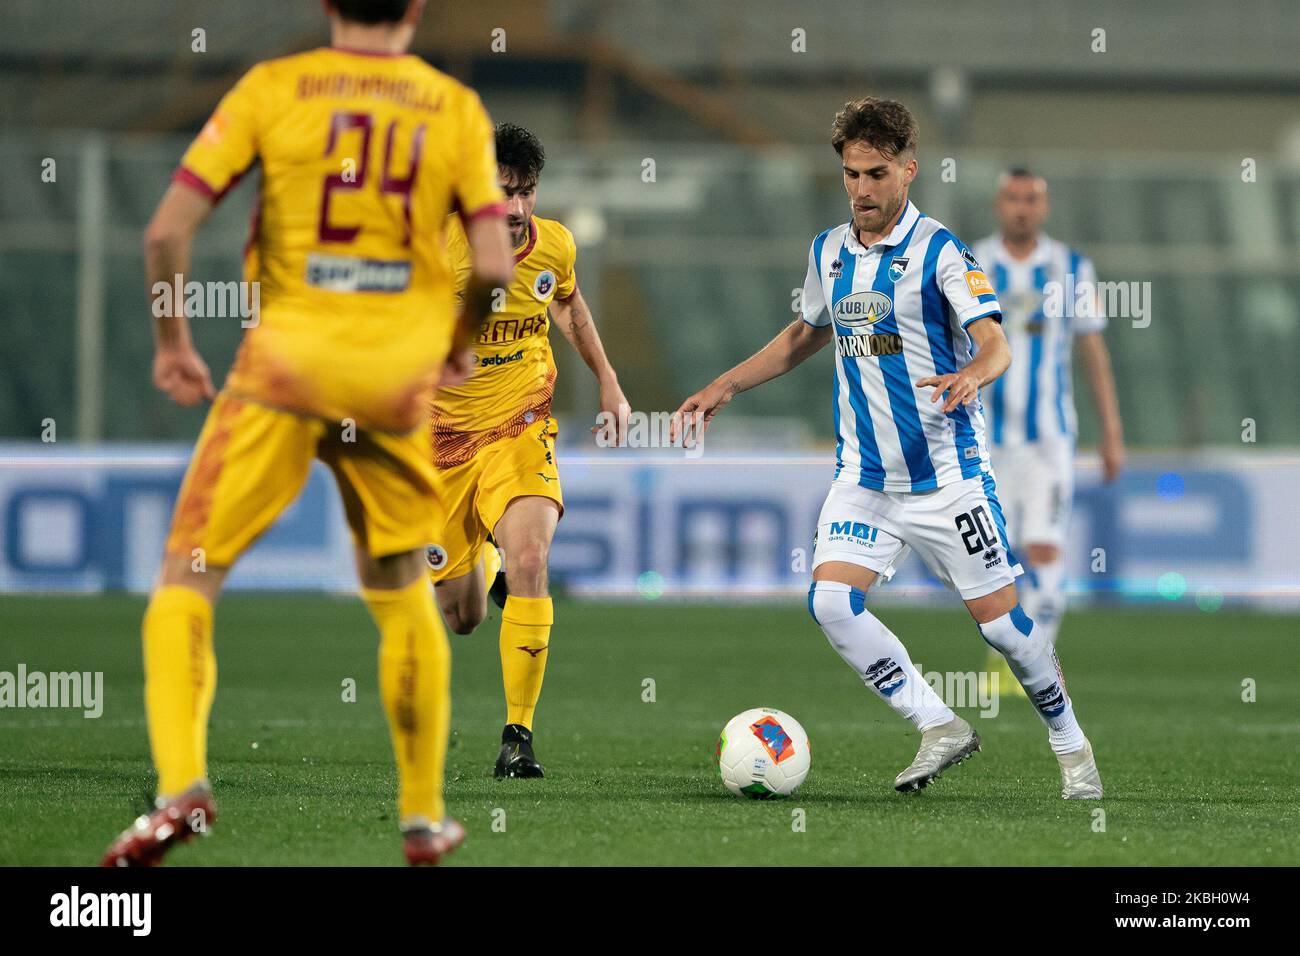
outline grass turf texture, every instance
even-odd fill
[[[1094,803],[1064,803],[1043,728],[1025,700],[1007,698],[995,719],[973,719],[985,749],[919,795],[896,794],[891,779],[914,755],[918,738],[845,668],[795,598],[783,606],[557,603],[552,653],[536,727],[538,753],[549,774],[543,781],[496,781],[491,776],[504,712],[497,656],[497,609],[474,636],[454,637],[454,731],[448,763],[449,808],[466,824],[470,837],[452,864],[904,864],[1197,865],[1300,863],[1295,783],[1300,766],[1300,671],[1294,657],[1295,619],[1229,612],[1087,611],[1070,615],[1062,637],[1062,657],[1081,721],[1095,745],[1106,788],[1104,832],[1095,832]],[[172,865],[380,865],[401,863],[394,808],[395,773],[376,686],[376,636],[359,601],[279,595],[226,597],[217,613],[218,689],[211,730],[210,765],[221,817],[211,836],[173,852]],[[139,635],[142,599],[119,597],[0,597],[0,669],[104,671],[106,702],[97,721],[70,710],[0,710],[0,864],[89,864],[144,805],[153,780],[143,719]],[[744,801],[726,794],[711,762],[718,732],[731,715],[760,704],[788,710],[806,726],[814,748],[811,776],[790,801]],[[986,648],[962,610],[946,609],[880,611],[926,670],[980,670]],[[1241,701],[1244,678],[1257,681],[1258,702]],[[793,809],[806,811],[806,833],[792,830]],[[356,679],[356,703],[342,701],[346,678]],[[642,702],[644,678],[654,679],[656,702]],[[496,808],[505,810],[505,832],[492,830]]]

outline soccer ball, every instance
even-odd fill
[[[790,796],[809,773],[811,756],[808,736],[800,724],[789,715],[773,708],[755,708],[744,712],[731,719],[724,728],[717,744],[717,760],[719,773],[726,788],[735,795],[758,799]]]

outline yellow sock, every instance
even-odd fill
[[[213,609],[204,596],[189,587],[165,585],[153,594],[143,621],[143,638],[146,716],[153,759],[158,773],[158,796],[174,797],[206,778],[207,721],[216,687],[216,662],[213,647]]]
[[[521,725],[531,730],[534,713],[540,694],[547,658],[550,632],[553,621],[553,606],[550,597],[534,598],[509,595],[505,604],[500,632],[500,650],[507,708],[507,723]]]
[[[379,652],[379,679],[381,696],[392,736],[399,777],[399,814],[403,823],[422,818],[434,823],[444,818],[443,777],[450,721],[450,648],[427,581],[421,576],[420,580],[401,590],[363,590],[363,596],[381,633]]]

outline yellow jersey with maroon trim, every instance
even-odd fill
[[[404,432],[416,427],[427,413],[431,389],[450,346],[455,320],[453,273],[442,232],[453,209],[467,217],[504,214],[503,196],[497,181],[493,127],[476,93],[412,55],[378,55],[337,48],[324,48],[257,64],[226,96],[185,155],[174,179],[218,201],[251,166],[261,163],[261,186],[245,261],[245,280],[257,283],[260,313],[246,335],[225,386],[228,391],[264,404],[336,420],[351,418],[361,427]]]
[[[473,373],[461,386],[439,389],[434,401],[432,425],[437,465],[443,468],[469,460],[478,449],[500,439],[518,435],[530,424],[548,416],[557,372],[548,337],[550,325],[548,307],[553,300],[570,298],[576,290],[576,247],[570,230],[557,221],[532,216],[525,241],[514,253],[514,274],[500,309],[489,313],[473,346],[475,359]],[[471,270],[470,250],[461,223],[450,222],[447,229],[448,249],[454,266],[458,293],[463,292]]]

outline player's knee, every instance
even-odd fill
[[[1031,565],[1040,566],[1054,563],[1061,558],[1061,550],[1056,544],[1035,543],[1026,545],[1026,556]]]
[[[823,580],[813,582],[808,593],[808,610],[815,622],[822,626],[853,618],[866,612],[866,592],[843,583]]]
[[[467,601],[462,601],[439,605],[449,630],[458,635],[467,635],[473,632],[486,616],[486,600],[481,600],[477,604]]]
[[[1025,664],[1032,662],[1046,649],[1046,642],[1028,615],[1017,603],[1009,612],[991,621],[977,625],[984,640],[1010,660]]]
[[[164,557],[157,581],[157,588],[176,586],[185,587],[198,592],[211,604],[215,604],[229,568],[208,565],[196,558],[191,560],[181,556],[168,554]]]
[[[505,557],[507,587],[510,592],[528,596],[538,596],[545,591],[547,583],[547,549],[539,544],[528,544],[506,550]]]

